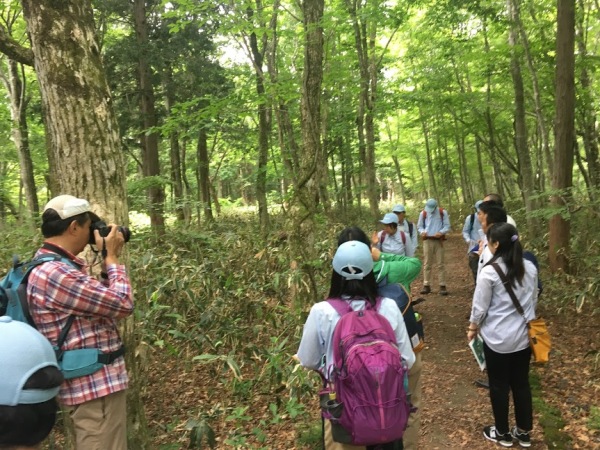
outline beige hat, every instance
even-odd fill
[[[91,205],[87,200],[74,197],[70,195],[61,195],[54,198],[47,203],[44,208],[44,212],[50,209],[54,210],[59,215],[61,219],[66,219],[87,212],[91,213],[93,221],[99,217],[91,211]]]

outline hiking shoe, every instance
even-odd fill
[[[497,430],[495,426],[488,426],[483,429],[483,434],[485,438],[493,442],[499,443],[501,445],[505,447],[513,447],[513,439],[511,433],[508,432],[501,435]]]
[[[512,437],[518,442],[521,447],[526,447],[526,448],[531,446],[531,442],[529,434],[529,432],[519,432],[518,426],[514,426],[511,432]]]
[[[448,290],[447,292],[446,286],[440,286],[440,290],[439,294],[443,296],[447,296],[448,294]]]
[[[430,286],[426,285],[425,285],[419,293],[423,295],[431,293],[431,289]]]

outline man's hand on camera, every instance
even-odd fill
[[[119,263],[118,258],[122,250],[125,241],[122,233],[118,231],[118,226],[112,223],[108,225],[111,229],[109,233],[105,238],[101,237],[98,230],[94,230],[97,248],[100,250],[106,249],[106,255],[104,258],[104,264],[106,265]]]

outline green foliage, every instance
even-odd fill
[[[598,431],[600,431],[600,406],[596,405],[592,405],[590,408],[590,416],[588,421],[590,429]]]

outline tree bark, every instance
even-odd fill
[[[198,135],[197,152],[198,175],[199,198],[201,203],[205,221],[210,222],[214,220],[212,212],[210,193],[209,162],[207,138],[207,134],[205,128],[201,127]]]
[[[264,235],[268,232],[270,223],[267,198],[266,194],[267,168],[269,148],[269,139],[271,124],[269,113],[269,108],[266,100],[265,79],[263,67],[267,35],[265,32],[259,49],[258,38],[256,32],[252,32],[249,37],[250,45],[250,54],[255,71],[256,89],[258,96],[258,121],[259,125],[258,150],[255,185],[255,189],[258,206],[259,219],[262,233]],[[247,8],[247,13],[249,21],[254,16],[254,12],[251,8]],[[257,9],[261,9],[261,2],[257,0]]]
[[[357,57],[360,76],[360,91],[359,95],[356,121],[358,134],[359,148],[366,184],[366,189],[370,210],[373,217],[379,217],[379,190],[377,185],[375,164],[374,145],[375,136],[373,111],[375,100],[377,81],[375,55],[369,52],[370,46],[374,46],[374,36],[376,25],[367,23],[368,19],[363,9],[363,4],[356,0],[347,0],[347,7],[352,19]]]
[[[11,115],[12,123],[12,138],[17,150],[20,167],[20,176],[24,191],[27,204],[27,217],[37,217],[39,214],[39,207],[33,167],[29,144],[29,135],[27,119],[27,100],[25,78],[23,71],[19,69],[20,64],[13,60],[9,59],[7,63],[8,72],[6,76],[2,76],[3,81],[10,98]]]
[[[170,174],[175,212],[178,223],[184,222],[185,218],[184,208],[187,203],[184,197],[183,180],[182,171],[181,154],[179,142],[179,132],[174,127],[169,133],[169,137],[170,149],[169,153],[170,161]],[[172,108],[175,102],[174,95],[172,71],[170,67],[166,67],[163,72],[163,83],[165,106],[166,111],[168,116],[171,116]]]
[[[146,14],[145,0],[134,0],[134,19],[136,36],[138,45],[138,79],[140,94],[140,104],[143,123],[143,130],[140,136],[140,141],[142,150],[143,176],[148,177],[156,177],[148,188],[149,212],[152,228],[160,235],[164,235],[164,189],[158,181],[160,174],[160,167],[158,145],[158,136],[156,131],[148,131],[157,126],[154,92],[151,75],[151,71],[148,59],[148,28]]]
[[[47,133],[51,156],[50,176],[56,180],[57,190],[52,195],[69,193],[89,200],[95,212],[108,221],[127,225],[127,211],[125,163],[121,149],[116,118],[111,106],[111,99],[102,64],[96,39],[92,9],[89,1],[75,0],[66,0],[59,2],[48,0],[23,0],[22,5],[34,56],[35,69],[38,77],[43,107],[46,114]],[[144,381],[140,358],[136,351],[139,340],[132,317],[125,322],[123,336],[127,349],[127,367],[132,374],[128,396],[128,412],[129,448],[146,449],[149,437],[140,394]]]
[[[597,197],[600,186],[600,165],[599,134],[598,130],[596,108],[594,104],[594,97],[592,81],[588,70],[589,58],[586,44],[589,26],[585,21],[586,16],[585,7],[583,0],[578,0],[579,10],[577,25],[577,30],[576,37],[579,57],[581,60],[579,75],[579,80],[581,87],[581,92],[578,103],[579,107],[579,126],[581,133],[587,166],[587,172],[586,180],[590,201],[594,202]],[[586,174],[586,169],[581,165],[582,173]]]
[[[521,68],[520,55],[517,50],[518,38],[518,29],[517,25],[518,19],[517,12],[513,4],[513,0],[509,0],[507,5],[511,22],[511,26],[509,32],[509,44],[511,48],[511,73],[513,81],[515,100],[514,122],[515,134],[514,143],[516,151],[519,170],[520,184],[521,190],[527,213],[531,213],[534,208],[533,202],[534,188],[534,180],[530,153],[528,147],[524,88]],[[532,214],[527,214],[527,221],[529,230],[532,234],[536,225]]]
[[[552,196],[551,201],[553,207],[563,210],[569,206],[571,198],[572,176],[574,157],[575,132],[574,127],[575,101],[575,57],[574,53],[575,41],[575,0],[558,0],[557,25],[556,78],[556,109],[554,164],[553,189],[558,193]],[[553,272],[561,271],[569,273],[570,242],[570,218],[557,213],[550,219],[549,230],[549,255],[550,267]]]

